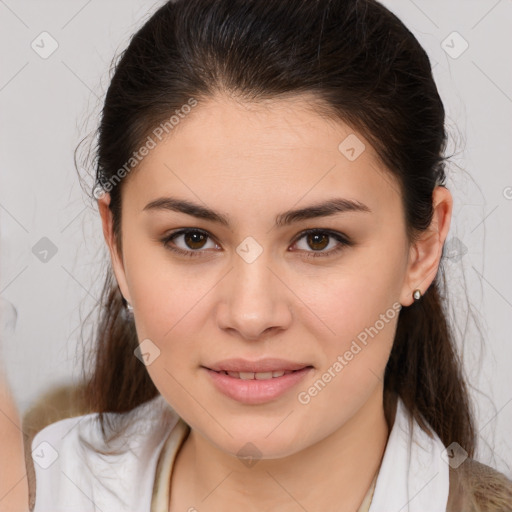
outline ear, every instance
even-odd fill
[[[104,237],[110,252],[112,267],[119,287],[124,298],[131,304],[131,300],[127,284],[123,260],[116,247],[116,242],[113,230],[113,217],[109,206],[111,198],[109,193],[104,193],[98,200],[98,207],[101,218]]]
[[[448,189],[443,186],[435,186],[432,198],[434,211],[430,226],[420,234],[419,239],[411,245],[408,264],[400,301],[403,306],[409,306],[414,300],[412,296],[414,290],[419,289],[423,295],[433,281],[437,273],[442,253],[443,246],[449,230],[451,219],[453,204],[452,196]]]

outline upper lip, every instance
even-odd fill
[[[232,358],[230,359],[222,360],[205,367],[215,371],[250,372],[257,373],[284,370],[290,370],[288,371],[298,370],[311,365],[305,363],[295,362],[277,358],[268,358],[252,361],[241,358]]]

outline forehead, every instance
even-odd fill
[[[359,139],[365,146],[366,157],[375,160],[375,164],[379,163],[373,148],[365,141],[363,136],[341,120],[336,120],[321,114],[325,109],[324,104],[310,95],[294,96],[280,99],[262,100],[251,103],[220,95],[200,102],[191,112],[181,118],[166,141],[172,146],[172,139],[177,139],[175,146],[179,145],[183,149],[200,149],[202,153],[210,153],[218,159],[228,160],[231,158],[271,153],[273,158],[277,158],[281,155],[289,157],[285,152],[316,153],[329,153],[337,156],[339,152],[339,143],[350,135]],[[166,146],[165,141],[158,146]]]
[[[140,209],[157,194],[179,190],[188,196],[213,195],[225,200],[226,193],[234,203],[239,198],[273,195],[276,200],[295,203],[307,193],[312,200],[323,197],[329,192],[355,196],[377,196],[372,200],[377,201],[384,192],[399,192],[393,178],[380,161],[374,149],[365,137],[343,122],[322,116],[317,101],[309,95],[249,103],[222,96],[202,101],[183,117],[166,138],[159,142],[139,164],[127,184],[132,201],[136,201]]]

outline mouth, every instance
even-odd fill
[[[266,380],[273,379],[277,378],[306,369],[314,368],[310,365],[296,370],[279,370],[263,372],[243,372],[220,370],[218,371],[210,369],[210,370],[220,374],[226,375],[233,378],[243,380]]]
[[[300,368],[292,369],[276,369],[258,372],[228,370],[218,369],[214,369],[203,366],[201,367],[205,372],[216,390],[220,392],[227,397],[243,404],[250,405],[264,404],[276,400],[297,386],[307,377],[314,368],[311,364],[306,366],[297,364]]]

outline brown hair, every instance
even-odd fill
[[[325,107],[320,113],[345,122],[367,138],[401,187],[408,234],[410,241],[429,226],[433,214],[432,193],[435,186],[445,184],[445,111],[434,81],[428,56],[413,35],[395,15],[375,0],[182,0],[165,2],[133,37],[118,61],[104,103],[98,134],[96,180],[104,189],[151,132],[191,98],[206,99],[223,91],[248,102],[311,92]],[[385,373],[384,406],[390,424],[397,394],[427,432],[429,424],[446,446],[456,440],[472,457],[475,449],[474,419],[462,369],[447,316],[442,264],[437,276],[420,301],[401,309],[394,343]],[[99,412],[103,427],[103,412],[127,412],[158,394],[145,368],[133,354],[138,342],[133,321],[125,312],[125,303],[112,272],[108,270],[101,303],[93,374],[87,386],[92,408]],[[121,255],[122,182],[110,189],[114,236]]]

